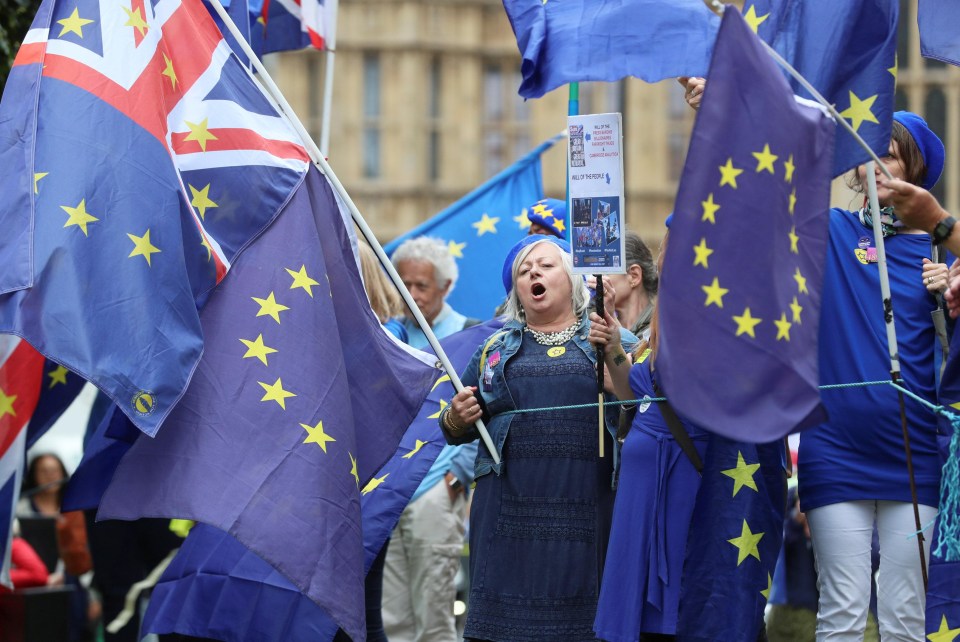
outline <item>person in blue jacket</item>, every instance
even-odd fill
[[[866,386],[825,391],[821,394],[830,420],[802,434],[799,449],[799,493],[801,506],[808,519],[819,576],[818,642],[862,640],[871,592],[871,540],[874,522],[879,532],[880,565],[877,577],[878,616],[881,639],[923,641],[925,598],[897,391],[888,386]],[[822,300],[819,342],[821,385],[885,379],[890,370],[876,246],[869,209],[866,204],[858,211],[832,210]],[[892,206],[892,190],[880,181],[878,193],[895,318],[901,375],[907,387],[926,399],[935,400],[935,332],[930,313],[938,306],[934,295],[946,289],[946,266],[930,263],[931,237],[925,231],[906,226]],[[941,176],[944,160],[944,145],[922,118],[911,112],[895,112],[889,152],[881,160],[895,178],[930,189]],[[936,417],[921,405],[907,401],[905,406],[921,525],[929,523],[937,514],[940,473],[936,443]],[[864,165],[853,176],[853,185],[864,193],[867,182]],[[925,557],[929,561],[929,538]]]
[[[608,422],[603,433],[605,457],[599,457],[598,408],[557,408],[597,402],[595,351],[587,341],[589,293],[581,277],[574,275],[567,243],[552,236],[527,236],[510,251],[503,272],[505,289],[509,291],[505,326],[478,348],[461,377],[465,387],[440,414],[439,421],[450,444],[477,440],[476,420],[482,417],[501,459],[498,465],[481,442],[475,468],[476,485],[471,512],[470,543],[471,587],[464,638],[470,640],[514,642],[594,640],[593,625],[613,504],[613,484],[616,459],[614,422]],[[620,341],[631,350],[637,339],[624,330]],[[538,408],[536,412],[506,414],[513,410]]]

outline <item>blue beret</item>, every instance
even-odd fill
[[[922,187],[929,190],[938,182],[944,168],[945,150],[943,142],[929,127],[924,119],[916,114],[906,111],[898,111],[893,114],[894,119],[906,128],[916,143],[923,157],[927,172]]]
[[[544,241],[552,243],[558,247],[564,252],[571,253],[570,245],[565,240],[552,236],[537,234],[526,236],[511,248],[506,257],[502,270],[502,279],[505,291],[509,293],[512,287],[512,270],[514,261],[520,252],[526,247]]]
[[[674,217],[674,213],[672,211],[668,216],[665,221],[665,226],[669,229],[671,226]]]
[[[529,208],[527,212],[527,217],[529,221],[550,230],[553,235],[562,239],[566,239],[566,226],[567,206],[566,202],[556,199],[549,198],[540,200]]]

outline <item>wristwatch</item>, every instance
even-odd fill
[[[957,222],[955,218],[951,216],[947,216],[947,217],[938,222],[931,235],[933,243],[940,244],[949,238],[954,227]]]

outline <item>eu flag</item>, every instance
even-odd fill
[[[711,435],[704,459],[704,467],[688,536],[681,587],[681,596],[678,617],[677,640],[683,642],[727,642],[733,640],[751,642],[757,639],[782,542],[786,494],[786,480],[783,468],[784,445],[782,439],[766,445],[735,442],[718,435]]]
[[[425,235],[439,238],[447,242],[450,253],[457,261],[460,268],[460,276],[455,287],[446,300],[455,310],[470,317],[489,319],[505,297],[501,277],[502,262],[511,248],[530,226],[525,209],[543,197],[540,156],[560,138],[554,136],[476,189],[414,229],[402,235],[384,247],[389,255],[406,239]]]
[[[39,400],[27,426],[27,449],[31,448],[53,425],[74,401],[86,383],[84,379],[56,362],[46,360],[41,384]]]
[[[792,65],[850,124],[878,156],[886,156],[890,139],[897,68],[896,53],[899,0],[806,0],[799,2],[788,0],[748,0],[744,15],[750,27]],[[838,175],[869,160],[869,155],[844,128],[837,126],[832,175]],[[812,98],[792,77],[791,83],[797,95]]]
[[[325,610],[355,640],[363,629],[363,586],[364,564],[361,521],[361,491],[392,455],[437,377],[433,358],[400,345],[384,330],[370,309],[351,246],[351,238],[326,179],[312,167],[274,223],[244,252],[202,311],[201,320],[206,343],[202,360],[188,390],[156,439],[138,439],[124,456],[101,502],[99,519],[134,519],[145,516],[181,517],[203,522],[224,530],[269,563]]]
[[[335,38],[337,7],[337,0],[263,0],[250,3],[249,12],[251,46],[258,57],[268,53],[312,47],[316,49],[326,49]]]
[[[129,9],[106,0],[45,0],[18,54],[0,102],[0,155],[4,169],[0,187],[0,227],[6,231],[0,245],[0,330],[21,335],[46,356],[104,389],[143,432],[153,435],[183,393],[204,348],[197,309],[249,241],[273,219],[306,170],[308,158],[292,125],[274,109],[224,40],[201,0],[138,3]]]
[[[824,420],[818,389],[817,343],[823,262],[825,255],[833,123],[821,110],[798,103],[778,68],[737,11],[726,8],[701,108],[697,117],[679,188],[662,277],[660,367],[664,388],[677,413],[703,427],[733,439],[756,442],[770,441]]]
[[[918,11],[918,24],[921,47],[921,54],[925,57],[942,61],[954,65],[960,66],[960,39],[957,35],[960,28],[960,6],[953,0],[919,0]]]
[[[228,534],[206,525],[197,525],[189,534],[180,551],[154,588],[142,631],[160,634],[175,633],[234,641],[257,639],[310,640],[330,640],[338,628],[328,615],[268,564]],[[399,520],[400,515],[445,443],[436,419],[455,391],[446,374],[438,378],[414,421],[408,429],[391,459],[374,475],[361,492],[361,508],[366,570],[370,567]],[[446,337],[441,343],[455,370],[463,371],[479,344],[502,326],[502,320],[492,320]]]
[[[718,17],[700,0],[573,0],[552,1],[534,0],[502,0],[515,34],[522,59],[521,71],[524,76],[518,93],[525,98],[537,98],[564,84],[583,81],[616,81],[631,75],[651,83],[677,76],[705,75],[719,22]]]

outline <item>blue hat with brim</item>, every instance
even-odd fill
[[[932,189],[942,175],[945,159],[945,150],[943,142],[930,128],[924,119],[915,113],[904,111],[898,111],[893,114],[893,118],[906,128],[916,143],[923,157],[927,172],[922,187],[928,190]]]
[[[540,200],[527,210],[527,217],[529,221],[549,230],[554,236],[562,239],[566,239],[566,225],[567,207],[566,202],[556,199],[549,198]]]
[[[525,237],[511,248],[506,257],[502,270],[502,279],[504,287],[506,293],[509,293],[513,285],[512,276],[513,263],[520,252],[525,248],[539,242],[549,242],[555,245],[564,252],[568,253],[572,252],[570,246],[565,240],[553,236],[538,234],[534,234]]]

